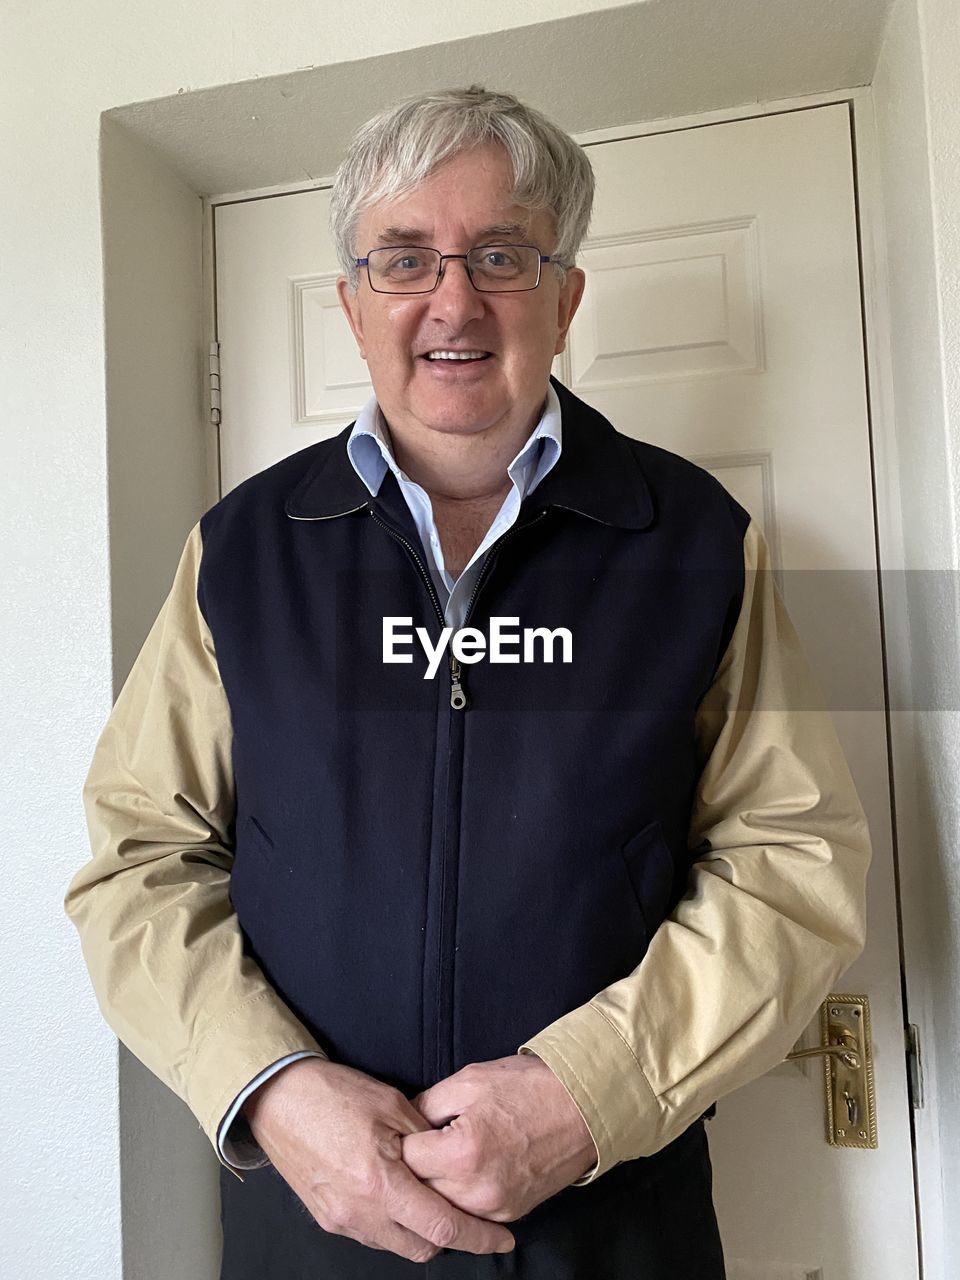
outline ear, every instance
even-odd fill
[[[360,288],[355,292],[351,290],[346,276],[340,276],[336,282],[337,295],[341,307],[345,314],[358,345],[361,357],[366,360],[366,353],[364,343],[360,299]]]
[[[578,267],[572,267],[567,270],[566,281],[559,291],[557,320],[558,328],[557,340],[554,354],[560,354],[565,348],[567,331],[578,308],[584,291],[586,279],[585,272]]]

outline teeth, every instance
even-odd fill
[[[463,352],[465,351],[446,351],[440,350],[427,353],[427,359],[444,359],[448,360],[481,358],[489,353],[482,351]]]

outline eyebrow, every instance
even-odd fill
[[[383,245],[391,244],[398,245],[424,245],[430,234],[423,229],[414,226],[392,225],[382,229],[377,238],[377,243]],[[528,234],[527,228],[516,222],[494,223],[481,229],[472,237],[476,241],[484,241],[494,237],[513,237]]]

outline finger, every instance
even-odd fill
[[[431,1260],[439,1251],[439,1247],[408,1229],[389,1219],[384,1219],[379,1224],[373,1236],[356,1235],[351,1237],[368,1247],[391,1252],[414,1262],[425,1262]]]
[[[454,1130],[430,1129],[401,1138],[401,1155],[404,1163],[418,1179],[452,1177],[457,1171],[455,1164],[459,1145]]]
[[[432,1130],[432,1123],[409,1101],[401,1096],[398,1106],[390,1118],[396,1130],[402,1134],[410,1134]]]
[[[419,1094],[416,1109],[433,1127],[439,1127],[455,1119],[469,1103],[470,1099],[463,1096],[456,1086],[449,1086],[445,1081]]]
[[[423,1184],[408,1170],[404,1170],[404,1176],[397,1182],[395,1195],[390,1204],[389,1211],[396,1222],[440,1247],[452,1248],[475,1254],[511,1251],[516,1244],[512,1233],[501,1224],[475,1217],[457,1208],[443,1197]]]

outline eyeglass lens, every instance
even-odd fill
[[[483,291],[510,291],[536,288],[539,281],[540,267],[540,250],[534,246],[505,244],[480,246],[471,250],[466,257],[467,267],[474,287]],[[371,286],[379,292],[430,292],[438,283],[442,259],[439,250],[420,247],[391,247],[371,250],[368,254],[368,269]]]

